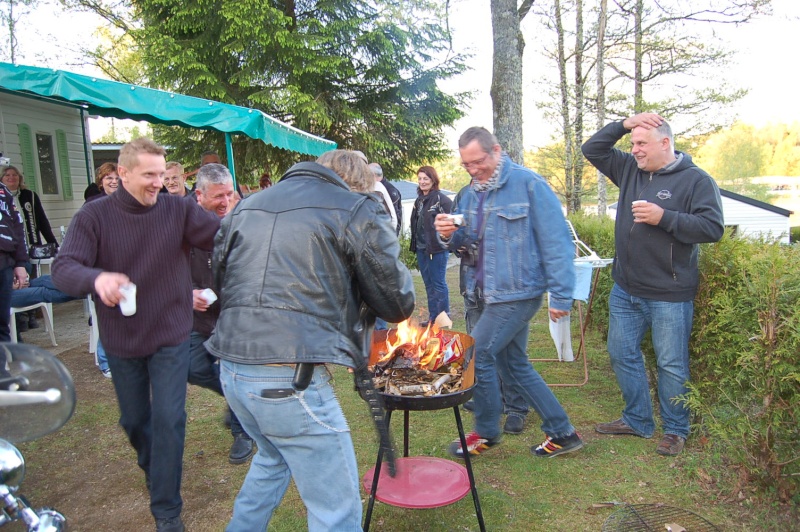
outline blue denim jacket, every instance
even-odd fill
[[[539,297],[549,290],[551,294],[550,307],[557,310],[571,310],[575,279],[574,266],[575,249],[558,199],[545,180],[534,172],[514,163],[504,154],[503,164],[496,188],[490,189],[484,201],[485,227],[482,241],[484,269],[483,298],[488,303],[510,302]],[[471,185],[458,192],[452,213],[464,213],[465,223],[445,244],[452,252],[478,240],[481,228],[477,226],[478,195]],[[462,267],[461,294],[474,293],[476,286],[474,267]]]

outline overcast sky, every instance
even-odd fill
[[[726,27],[721,30],[731,47],[738,50],[736,63],[726,74],[732,86],[750,88],[750,93],[735,105],[734,111],[741,120],[759,126],[771,122],[787,122],[800,121],[800,105],[797,94],[800,80],[795,59],[800,47],[800,0],[773,0],[774,15],[754,21],[738,28]],[[100,21],[90,14],[64,14],[55,0],[43,0],[35,12],[23,18],[19,26],[19,46],[21,59],[17,63],[66,69],[87,74],[98,74],[82,63],[77,51],[93,41],[92,35]],[[443,86],[448,90],[472,90],[476,95],[467,114],[448,135],[448,143],[454,145],[459,133],[470,126],[479,124],[491,129],[492,117],[490,93],[492,48],[489,0],[451,0],[451,22],[454,49],[470,51],[475,57],[468,63],[474,69]],[[541,99],[541,88],[536,82],[548,65],[535,48],[534,35],[526,35],[524,94],[524,140],[526,148],[548,144],[552,132],[534,103]],[[0,32],[0,41],[5,47],[0,57],[8,62],[7,34],[3,28]]]

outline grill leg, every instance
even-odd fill
[[[486,532],[484,521],[481,509],[477,490],[472,468],[470,456],[467,450],[467,445],[462,422],[458,406],[454,406],[453,409],[461,443],[464,456],[465,467],[467,471],[477,517],[481,532]]]
[[[383,453],[383,449],[380,445],[379,448],[371,488],[367,511],[363,527],[363,532],[368,532],[370,527],[371,517],[373,511],[380,474],[382,466]],[[392,410],[386,410],[385,423],[388,428],[391,418]]]

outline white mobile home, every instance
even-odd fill
[[[42,200],[42,204],[55,234],[59,235],[58,227],[68,224],[74,213],[83,203],[83,192],[87,185],[91,170],[87,164],[82,117],[78,106],[18,95],[0,91],[0,152],[10,165],[17,167],[23,175],[25,185],[36,192]]]
[[[790,217],[792,211],[728,191],[720,189],[723,209],[725,227],[733,227],[735,235],[758,238],[762,237],[778,239],[779,242],[786,244],[790,242]]]

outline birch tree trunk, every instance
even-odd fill
[[[605,96],[605,81],[604,77],[605,61],[605,37],[608,13],[607,0],[600,0],[598,18],[597,50],[596,69],[597,115],[597,128],[598,130],[604,126],[606,121],[605,110],[606,105]],[[597,171],[597,179],[598,201],[597,212],[599,216],[605,216],[607,209],[607,178],[599,171]]]
[[[584,167],[584,159],[579,150],[583,142],[584,102],[585,80],[583,72],[583,56],[585,44],[584,40],[583,17],[583,0],[575,0],[576,18],[575,55],[574,63],[575,71],[574,87],[575,95],[574,147],[573,166],[573,200],[570,212],[580,212],[582,200],[582,187]]]
[[[573,183],[574,151],[572,128],[570,113],[569,82],[567,77],[566,66],[565,33],[562,18],[562,5],[560,0],[554,0],[554,19],[557,35],[557,56],[559,76],[560,110],[564,148],[564,155],[563,164],[565,180],[565,202],[568,213],[572,213],[574,188]]]

